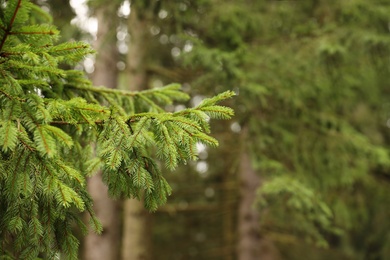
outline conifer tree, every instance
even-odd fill
[[[50,16],[27,0],[0,1],[0,100],[1,104],[0,125],[0,254],[7,259],[54,259],[61,253],[72,259],[77,259],[78,241],[73,233],[75,223],[86,233],[86,227],[77,213],[85,211],[91,215],[90,223],[97,233],[103,231],[92,209],[92,201],[86,189],[86,178],[91,175],[99,168],[103,170],[103,179],[114,198],[127,197],[142,198],[146,208],[152,211],[165,202],[171,190],[160,170],[160,163],[172,171],[178,164],[197,159],[196,143],[201,142],[214,147],[219,143],[210,135],[209,118],[228,119],[233,115],[232,109],[216,104],[234,95],[231,90],[204,100],[197,106],[176,112],[165,112],[164,105],[187,100],[189,96],[182,92],[179,85],[172,84],[162,88],[131,92],[100,87],[94,87],[81,71],[62,69],[63,65],[75,65],[93,51],[87,44],[80,42],[68,42],[56,44],[59,32],[51,25]],[[96,143],[97,151],[95,155],[90,143]]]
[[[160,55],[163,44],[159,40],[168,34],[167,51],[169,57],[173,48],[181,51],[175,58],[167,75],[179,76],[183,73],[196,75],[195,80],[185,77],[185,81],[198,93],[205,94],[220,88],[238,87],[240,95],[235,101],[238,121],[234,125],[234,133],[225,139],[235,140],[234,148],[227,146],[226,153],[232,154],[232,160],[219,160],[209,151],[210,160],[208,173],[226,177],[227,169],[232,169],[241,177],[249,171],[256,171],[262,185],[256,194],[253,179],[246,179],[247,187],[241,181],[237,187],[252,201],[257,196],[259,204],[245,203],[245,207],[254,213],[251,217],[241,210],[238,220],[249,223],[252,228],[242,228],[243,237],[236,232],[238,241],[252,239],[253,251],[259,251],[259,240],[272,241],[285,259],[305,259],[310,255],[311,259],[356,259],[389,259],[388,220],[390,211],[385,209],[389,199],[385,194],[388,189],[389,155],[389,133],[386,123],[388,119],[389,81],[389,46],[388,21],[389,3],[381,0],[367,2],[358,0],[344,1],[241,1],[195,0],[161,4],[167,17],[156,25],[160,32],[156,36]],[[174,252],[167,242],[155,250],[159,256],[163,252],[173,257],[182,247],[181,254],[190,253],[184,243],[174,243]],[[217,240],[210,238],[215,230],[207,229],[207,236],[196,258],[206,258],[203,246]],[[269,250],[262,250],[259,255],[253,254],[252,259],[265,259]],[[237,250],[237,259],[244,259],[249,250]],[[230,135],[224,126],[219,138]],[[168,237],[159,230],[163,241]],[[158,229],[164,225],[156,219]],[[220,177],[215,180],[215,185],[220,185]],[[245,197],[240,194],[240,206]],[[165,58],[159,60],[169,65]],[[231,189],[224,193],[234,194]],[[163,230],[174,230],[165,226]],[[181,40],[171,41],[175,37]],[[164,220],[167,224],[173,220]]]

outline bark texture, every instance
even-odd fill
[[[83,259],[88,260],[115,260],[119,259],[121,237],[120,226],[120,203],[109,198],[108,194],[108,190],[106,186],[102,181],[101,171],[98,174],[88,179],[88,190],[94,201],[94,209],[98,218],[101,222],[103,226],[103,233],[98,235],[92,231],[85,237],[83,248]],[[116,64],[118,60],[118,52],[116,46],[116,25],[115,21],[116,13],[116,8],[112,5],[98,7],[94,12],[98,20],[98,32],[94,47],[98,53],[96,56],[95,69],[92,77],[92,81],[95,86],[103,86],[113,88],[117,86],[118,71]]]

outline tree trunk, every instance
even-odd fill
[[[124,222],[123,233],[122,260],[141,260],[151,259],[151,224],[151,217],[150,213],[145,210],[143,203],[137,200],[133,199],[129,199],[124,202]]]
[[[222,256],[224,260],[231,260],[236,259],[236,255],[235,246],[237,233],[236,226],[237,208],[238,204],[237,199],[237,160],[235,160],[235,156],[239,153],[240,148],[236,146],[237,142],[233,133],[226,131],[231,123],[230,121],[222,121],[218,123],[218,127],[214,133],[219,141],[220,145],[214,152],[216,152],[218,157],[215,159],[224,158],[223,162],[221,165],[220,174],[222,181],[221,199],[220,203],[222,212],[221,213],[222,235],[222,241],[223,249]]]
[[[250,150],[248,146],[249,140],[247,127],[243,127],[242,132],[242,141],[240,157],[239,176],[239,187],[240,199],[238,211],[238,243],[237,258],[240,260],[272,260],[279,259],[277,250],[271,242],[265,238],[261,236],[259,223],[260,217],[260,213],[254,208],[254,204],[256,197],[256,192],[261,184],[261,179],[259,174],[252,167],[250,156]]]
[[[129,199],[124,202],[123,229],[122,252],[122,260],[141,260],[151,259],[151,215],[144,207],[143,202],[133,199]],[[147,48],[149,29],[147,26],[147,21],[141,19],[137,14],[136,6],[132,5],[131,12],[128,23],[128,29],[130,36],[130,42],[128,50],[127,63],[127,70],[129,89],[134,90],[143,90],[147,88],[147,78],[145,64]]]
[[[94,209],[98,218],[101,222],[103,226],[103,233],[99,236],[90,230],[84,241],[83,254],[83,259],[88,260],[115,260],[119,259],[121,237],[120,226],[120,203],[109,198],[107,186],[102,181],[102,173],[100,172],[88,180],[88,190],[94,201]],[[116,46],[116,8],[112,5],[102,5],[95,10],[95,14],[98,20],[98,30],[97,39],[94,47],[98,52],[96,56],[95,69],[92,77],[92,81],[95,86],[103,86],[111,88],[115,88],[117,85],[118,71],[116,65],[118,58],[118,54]]]

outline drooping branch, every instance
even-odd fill
[[[21,31],[17,32],[17,31],[15,32],[8,32],[8,35],[22,35],[20,34],[27,35],[54,35],[57,34],[53,31],[47,31],[37,32]]]
[[[117,89],[113,89],[104,87],[98,87],[78,85],[67,85],[68,88],[78,89],[79,90],[88,91],[101,94],[105,93],[108,94],[117,94],[125,96],[130,96],[132,97],[137,95],[137,93],[135,92],[126,91]]]
[[[0,44],[0,51],[1,51],[7,38],[11,31],[13,24],[15,20],[16,16],[21,4],[21,0],[18,0],[18,2],[12,17],[10,21],[10,22],[5,30],[5,32]]]
[[[179,91],[180,85],[178,84],[171,84],[167,86],[160,88],[149,89],[140,91],[132,91],[116,89],[107,88],[102,86],[96,87],[92,86],[80,85],[75,85],[71,84],[73,85],[67,85],[66,87],[80,90],[92,92],[100,94],[115,94],[117,95],[131,97],[140,96],[144,97],[149,95],[153,95],[160,92],[164,92],[166,90],[171,90],[180,92]],[[187,95],[184,93],[182,93],[182,95]]]
[[[54,121],[50,122],[50,125],[78,125],[87,124],[91,124],[91,123],[86,121],[82,121],[74,123],[73,123],[66,121]],[[104,124],[104,121],[102,120],[96,120],[98,121],[94,121],[93,124],[99,125]]]

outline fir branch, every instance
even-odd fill
[[[137,133],[135,133],[132,135],[130,140],[132,140],[129,143],[129,147],[133,147],[136,140],[138,136],[141,132],[143,128],[144,127],[146,122],[147,122],[148,118],[144,117],[145,118],[142,118],[139,122],[137,126],[138,130]],[[133,132],[132,128],[131,131],[132,132]],[[141,126],[138,125],[141,124]]]
[[[15,32],[10,32],[7,34],[12,35],[54,35],[57,33],[53,31],[44,31],[39,32],[23,31],[25,32],[21,31],[17,31]]]
[[[11,184],[12,190],[16,190],[15,186],[16,180],[16,176],[17,178],[18,174],[17,170],[20,165],[21,160],[23,156],[25,150],[22,150],[21,154],[19,156],[15,165],[15,168],[13,172],[13,176]]]
[[[5,151],[9,150],[13,151],[16,145],[17,137],[17,128],[12,120],[7,120],[0,129],[0,141],[2,146],[2,150]]]
[[[38,125],[37,126],[36,130],[34,133],[35,140],[38,144],[38,149],[44,154],[48,154],[46,155],[51,156],[52,154],[52,150],[50,149],[49,140],[49,135],[48,137],[47,133],[44,133],[44,129]]]
[[[18,138],[21,143],[29,150],[32,152],[36,151],[36,149],[28,145],[25,141],[20,138]]]
[[[145,101],[147,102],[150,107],[155,109],[160,112],[165,112],[165,110],[163,109],[154,102],[144,95],[142,94],[140,94],[139,97]]]
[[[12,170],[3,172],[7,183],[13,184],[0,189],[8,189],[6,195],[9,218],[3,221],[12,234],[10,241],[0,241],[6,245],[17,245],[8,253],[19,258],[53,258],[55,253],[61,251],[72,259],[76,258],[77,241],[72,234],[71,223],[81,221],[70,206],[76,206],[80,212],[85,210],[90,213],[92,225],[99,234],[102,228],[92,209],[92,201],[85,187],[85,175],[99,167],[103,167],[103,179],[106,183],[112,196],[144,198],[146,208],[154,210],[166,201],[171,189],[162,174],[153,155],[163,159],[168,168],[173,169],[180,163],[197,156],[196,143],[200,141],[214,146],[217,142],[205,133],[208,116],[225,119],[231,115],[228,110],[214,104],[228,97],[228,94],[214,98],[187,113],[168,113],[163,109],[166,104],[171,104],[175,101],[187,101],[190,97],[181,90],[179,84],[141,91],[129,91],[93,86],[82,71],[61,69],[58,64],[72,64],[80,61],[86,55],[94,52],[87,44],[79,42],[53,43],[57,38],[55,27],[49,24],[37,24],[29,17],[34,5],[27,0],[5,1],[0,10],[1,19],[0,60],[0,99],[4,103],[1,109],[0,142],[4,151],[1,159]],[[99,155],[84,154],[83,144],[97,141]],[[2,8],[8,13],[4,17]]]
[[[1,52],[0,55],[0,57],[4,57],[15,56],[20,56],[26,53],[24,52]]]
[[[141,95],[152,95],[156,93],[157,92],[162,92],[165,90],[175,90],[179,92],[180,85],[178,84],[171,84],[161,88],[156,88],[140,91],[131,91],[116,89],[109,88],[101,86],[97,87],[87,85],[83,84],[76,85],[74,84],[68,84],[70,85],[65,85],[69,88],[70,88],[87,91],[96,93],[100,94],[102,93],[113,94],[121,96],[133,97]],[[185,95],[187,94],[182,93]]]
[[[119,166],[123,159],[120,153],[121,153],[121,149],[122,145],[125,140],[125,136],[123,134],[119,142],[115,148],[110,156],[110,165],[111,169],[115,169]]]
[[[104,87],[98,87],[88,86],[80,84],[81,85],[77,85],[71,84],[73,85],[66,85],[66,87],[81,90],[92,92],[100,94],[104,93],[113,94],[118,94],[122,96],[129,96],[133,97],[139,93],[135,91],[134,92],[130,91],[126,91],[117,89],[112,89]]]
[[[52,121],[51,120],[50,125],[76,125],[91,124],[91,122],[89,121],[70,122],[68,121]],[[105,122],[102,120],[97,120],[92,122],[93,125],[103,125]]]
[[[103,109],[95,109],[87,107],[77,107],[77,109],[82,110],[95,112],[99,113],[103,113],[103,114],[107,113],[107,111]]]
[[[18,0],[18,2],[13,14],[12,18],[11,18],[10,22],[5,30],[5,33],[1,41],[0,46],[0,53],[2,49],[6,40],[10,34],[14,22],[18,11],[21,5],[21,1],[23,0]]]
[[[102,224],[100,222],[96,217],[94,211],[89,207],[87,207],[87,212],[89,213],[90,219],[89,221],[94,230],[97,234],[101,234],[103,230]]]
[[[50,53],[54,53],[65,52],[72,51],[80,49],[89,49],[89,46],[85,44],[81,45],[79,45],[65,48],[61,49],[52,48],[50,49]],[[49,46],[45,46],[43,47],[47,47]]]
[[[19,69],[23,70],[32,71],[38,73],[38,72],[50,74],[56,74],[59,76],[65,76],[63,70],[56,68],[50,68],[46,66],[29,65],[25,63],[18,62],[14,60],[9,60],[8,63],[11,66],[15,69]]]
[[[65,52],[80,50],[89,49],[88,45],[85,44],[83,45],[74,46],[70,47],[61,49],[57,49],[53,48],[48,49],[48,52],[51,54]],[[8,51],[6,52],[1,52],[0,55],[1,57],[16,56],[21,56],[27,53],[28,52],[12,52]],[[9,35],[18,34],[45,34],[54,35],[57,33],[53,32],[48,32],[44,33],[40,32],[10,32]],[[39,50],[34,51],[35,54],[39,54],[42,55],[46,53],[47,53],[47,48],[53,46],[45,44],[47,45],[41,46],[41,48],[45,48],[45,51],[37,51]]]

